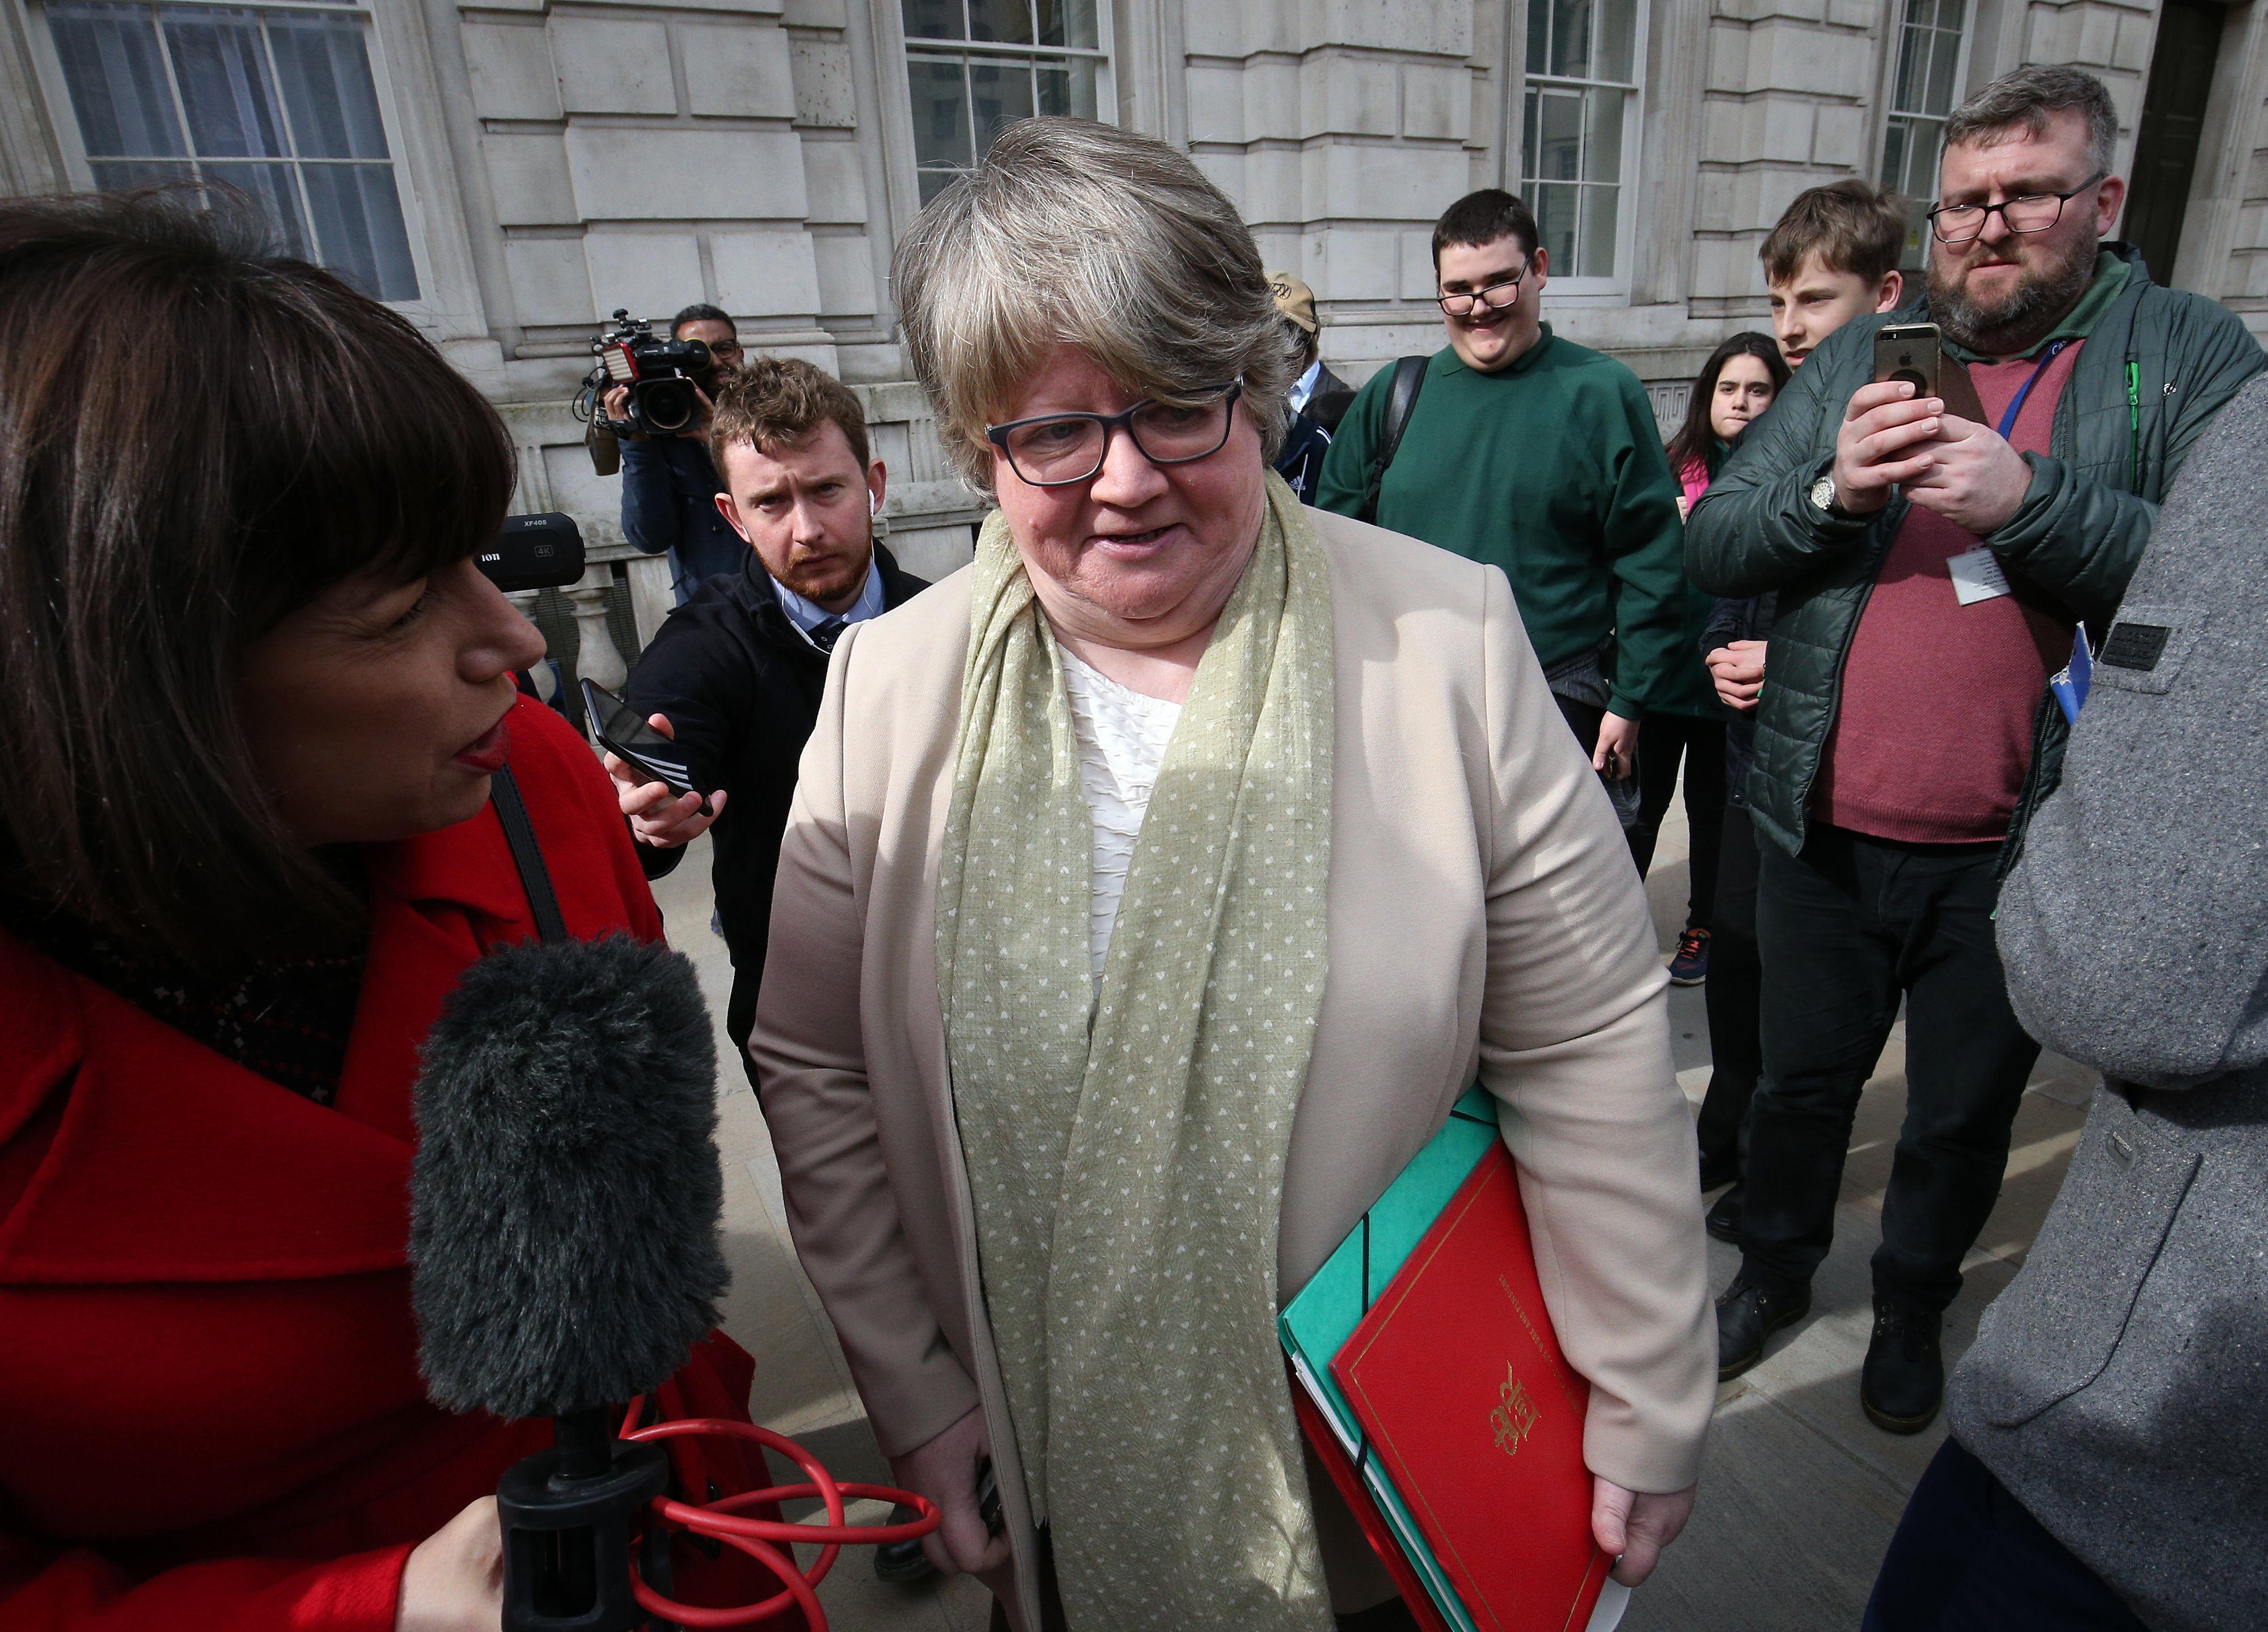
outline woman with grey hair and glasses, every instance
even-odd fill
[[[960,473],[997,500],[970,567],[838,644],[781,856],[768,970],[752,1047],[796,1240],[897,1477],[946,1510],[934,1562],[983,1577],[1012,1628],[1302,1628],[1409,1624],[1330,1484],[1307,1470],[1275,1328],[1277,1315],[1477,1079],[1498,1099],[1557,1334],[1592,1388],[1585,1439],[1597,1540],[1634,1583],[1685,1521],[1714,1393],[1693,1132],[1670,1065],[1662,971],[1640,887],[1604,794],[1547,691],[1500,571],[1297,503],[1268,466],[1283,431],[1291,357],[1250,232],[1184,154],[1091,121],[1043,117],[1003,131],[980,167],[924,209],[895,269],[907,344]],[[988,1459],[1000,1512],[990,1538],[976,1495]]]

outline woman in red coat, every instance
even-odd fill
[[[321,271],[267,255],[245,224],[175,196],[0,203],[0,1628],[462,1629],[497,1626],[497,1478],[549,1439],[549,1424],[447,1416],[423,1398],[404,1259],[416,1050],[460,972],[490,947],[533,935],[531,911],[488,796],[492,773],[510,760],[573,935],[662,932],[605,774],[556,715],[518,701],[512,673],[541,658],[541,637],[475,569],[473,549],[494,537],[512,487],[511,445],[494,413],[404,321]],[[661,1394],[669,1414],[744,1417],[751,1363],[716,1334]],[[677,1460],[696,1498],[761,1482],[761,1460],[732,1450]],[[751,1581],[685,1549],[680,1597],[745,1593]]]

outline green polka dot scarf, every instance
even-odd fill
[[[1275,1320],[1280,1199],[1289,1136],[1308,1064],[1325,974],[1334,700],[1328,568],[1302,508],[1272,474],[1257,548],[1200,664],[1148,806],[1096,996],[1087,937],[1093,843],[1059,651],[998,512],[980,535],[953,790],[941,859],[936,941],[955,1109],[973,1194],[984,1289],[1035,1515],[1049,1520],[1065,1606],[1073,1632],[1326,1629],[1332,1626]]]

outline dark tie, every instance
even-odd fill
[[[810,640],[821,651],[830,653],[840,636],[848,626],[848,619],[835,616],[807,631]]]

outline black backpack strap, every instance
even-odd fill
[[[546,941],[561,941],[569,937],[530,817],[508,766],[493,772],[490,795],[529,902],[540,937]]]
[[[1430,357],[1425,356],[1402,357],[1395,363],[1379,448],[1372,467],[1359,518],[1375,523],[1383,477],[1395,456],[1419,395]]]

